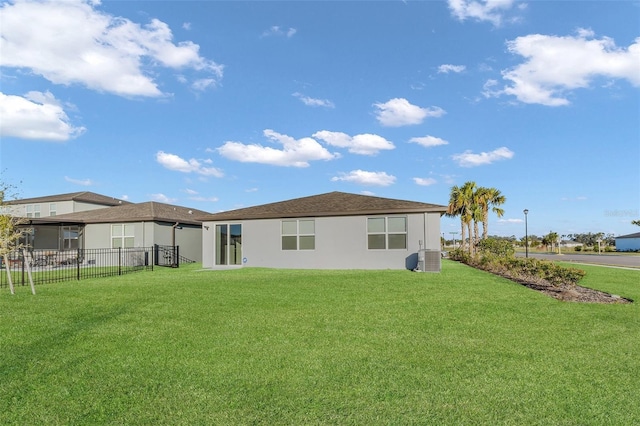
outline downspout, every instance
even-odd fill
[[[175,267],[174,268],[178,266],[176,256],[176,230],[179,225],[179,222],[176,222],[172,227],[172,267]]]

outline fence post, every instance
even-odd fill
[[[76,258],[76,267],[77,273],[76,277],[79,282],[80,279],[80,259],[81,261],[80,254],[80,248],[77,249]]]
[[[118,275],[121,275],[121,271],[122,253],[122,247],[118,247]]]

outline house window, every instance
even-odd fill
[[[40,216],[40,205],[27,205],[26,208],[26,216],[29,218],[39,218]]]
[[[56,208],[57,210],[56,204],[57,203],[50,203],[49,206],[49,216],[56,216],[57,213]]]
[[[80,248],[79,247],[80,227],[76,226],[62,226],[62,250],[67,250]]]
[[[407,249],[407,226],[406,217],[402,216],[394,216],[392,217],[373,217],[367,219],[367,235],[368,249],[376,250],[395,249]]]
[[[282,220],[282,250],[315,250],[315,220],[311,219],[303,219],[299,220]]]
[[[111,248],[130,248],[134,247],[134,224],[115,224],[111,226]]]

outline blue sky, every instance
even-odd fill
[[[358,193],[446,205],[451,187],[468,181],[500,189],[507,199],[503,218],[491,218],[489,234],[524,236],[524,208],[528,209],[529,234],[602,232],[620,235],[639,231],[629,222],[640,217],[640,3],[636,1],[342,1],[231,2],[227,1],[67,1],[0,1],[0,145],[2,180],[17,186],[22,198],[89,190],[135,202],[160,201],[214,212],[334,191]],[[458,220],[442,218],[442,233],[459,231]]]

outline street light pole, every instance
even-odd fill
[[[525,255],[527,259],[528,257],[528,225],[527,221],[528,209],[524,209],[523,211],[525,216]]]
[[[452,236],[452,242],[454,250],[456,248],[455,243],[456,242],[455,235],[458,233],[456,232],[449,232]]]

